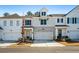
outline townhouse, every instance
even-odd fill
[[[77,6],[74,8],[66,14],[49,14],[48,16],[47,12],[48,14],[48,9],[44,8],[43,8],[37,12],[33,15],[28,15],[24,16],[24,36],[26,37],[28,36],[32,38],[32,39],[39,40],[52,40],[57,39],[57,36],[62,36],[60,37],[67,36],[69,37],[73,40],[78,40],[79,38],[79,6]],[[0,39],[7,40],[18,40],[18,38],[22,37],[22,31],[23,17],[16,14],[14,14],[12,15],[0,17]]]

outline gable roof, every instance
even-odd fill
[[[0,17],[1,18],[22,18],[22,16],[19,16],[19,15],[15,13],[16,14],[14,14],[7,16]]]
[[[79,7],[79,5],[78,5],[75,7],[64,16],[66,16],[67,15],[78,7]]]

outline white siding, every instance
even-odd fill
[[[18,40],[19,37],[21,37],[21,31],[22,23],[22,19],[0,19],[0,25],[3,29],[1,34],[0,32],[1,35],[2,33],[2,39],[5,40]],[[16,21],[19,20],[20,21],[20,25],[18,26],[16,25]],[[7,26],[4,26],[3,21],[6,20],[7,22]],[[10,26],[10,20],[14,21],[13,22],[13,26]]]

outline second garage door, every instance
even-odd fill
[[[34,35],[34,39],[37,40],[53,40],[53,32],[35,32]]]

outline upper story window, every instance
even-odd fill
[[[69,24],[69,16],[67,19],[67,24]]]
[[[76,19],[72,18],[72,24],[74,24],[74,20]]]
[[[57,23],[59,23],[59,17],[57,20]]]
[[[63,23],[63,18],[59,19],[58,17],[57,22],[58,23]]]
[[[18,26],[20,25],[20,21],[17,20],[16,23],[17,27]]]
[[[6,26],[7,26],[7,21],[3,21],[3,25]]]
[[[45,19],[41,19],[41,25],[46,25],[47,24],[47,20]]]
[[[68,16],[67,20],[67,24],[76,24],[77,22],[77,18],[76,17],[70,18]]]
[[[46,16],[46,12],[42,12],[42,16]]]
[[[31,25],[31,20],[25,20],[25,25]]]
[[[61,23],[63,23],[63,17],[61,20]]]
[[[10,20],[10,26],[13,26],[13,20]]]

